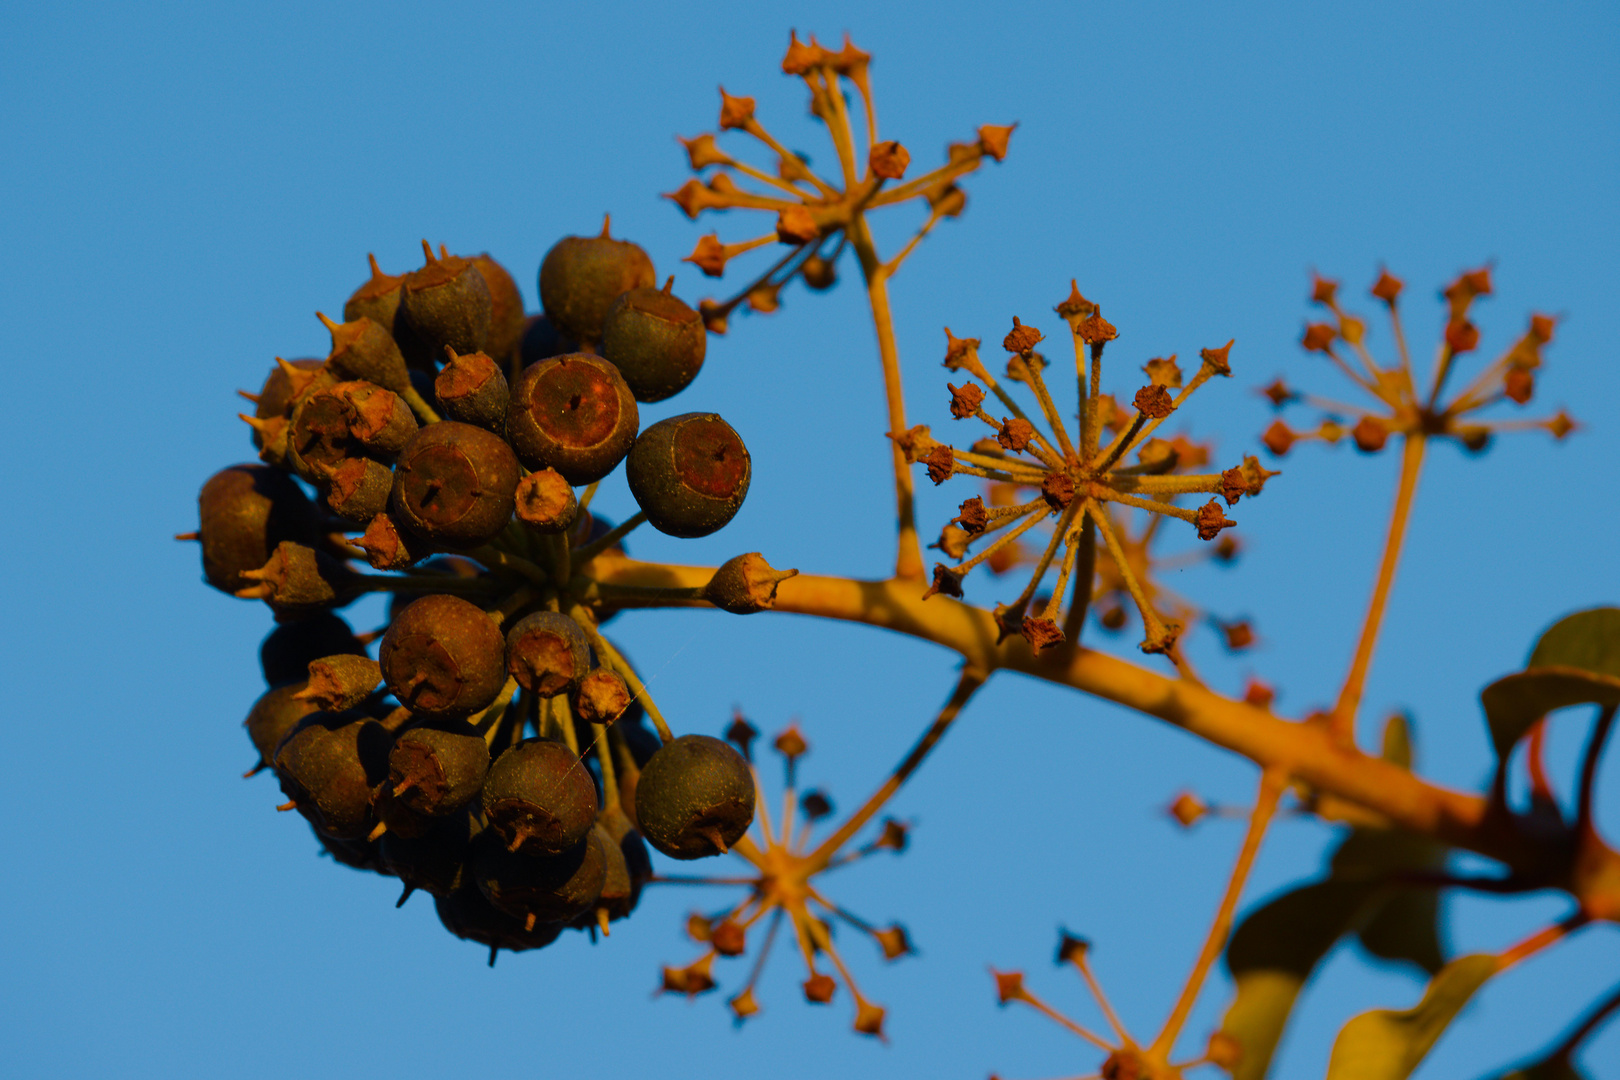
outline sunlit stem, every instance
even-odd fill
[[[1065,535],[1065,553],[1059,569],[1059,574],[1043,614],[1044,618],[1055,622],[1077,558],[1081,528],[1072,526]]]
[[[952,447],[953,458],[973,464],[1011,474],[1020,473],[1031,477],[1031,482],[1038,485],[1048,475],[1046,471],[1033,464],[1011,456],[1001,456],[961,450]]]
[[[847,231],[858,255],[865,279],[874,328],[878,341],[890,431],[898,434],[907,431],[898,351],[895,339],[887,286],[887,273],[877,255],[871,234],[863,215],[856,215]],[[898,525],[897,551],[895,576],[899,578],[921,578],[924,574],[921,547],[916,528],[912,478],[902,447],[892,442],[891,451],[894,472]]]
[[[1096,524],[1113,559],[1119,574],[1138,609],[1144,624],[1145,637],[1151,641],[1164,633],[1165,627],[1154,610],[1140,583],[1132,570],[1126,553],[1110,522],[1105,507],[1088,500],[1087,513]]]
[[[895,204],[920,195],[934,187],[976,170],[982,162],[982,158],[976,157],[941,167],[905,183],[889,189],[872,199],[869,205],[873,208]]]
[[[1091,969],[1087,954],[1082,950],[1075,956],[1074,961],[1091,993],[1112,1029],[1123,1045],[1129,1047],[1136,1045],[1134,1040],[1124,1026]]]
[[[1090,515],[1086,513],[1081,520],[1079,544],[1074,573],[1074,592],[1062,628],[1065,639],[1078,646],[1092,597],[1095,575],[1096,536],[1095,527]]]
[[[772,908],[772,917],[766,932],[765,940],[753,965],[748,979],[743,988],[743,992],[751,991],[758,982],[773,946],[785,912],[780,906]]]
[[[1281,771],[1269,770],[1263,774],[1247,832],[1226,890],[1198,959],[1165,1026],[1150,1048],[1149,1053],[1162,1059],[1170,1053],[1191,1011],[1211,967],[1223,948],[1229,935],[1237,904],[1268,826],[1273,817],[1281,794],[1287,784],[1288,776]]]
[[[1029,602],[1051,564],[1055,556],[1058,545],[1062,542],[1075,516],[1080,512],[1084,503],[1076,498],[1063,512],[1046,547],[1039,559],[1027,585],[1010,606],[1012,610],[1020,610]]]
[[[768,804],[757,768],[750,762],[750,772],[754,783],[757,823],[764,838],[767,849],[775,846],[775,839]]]
[[[1118,434],[1110,444],[1106,452],[1090,466],[1092,472],[1100,474],[1106,472],[1125,452],[1134,439],[1144,428],[1149,420],[1145,413],[1138,412],[1129,426]]]
[[[1079,335],[1073,332],[1078,325],[1078,321],[1069,321],[1074,352],[1077,381],[1079,438],[1080,442],[1080,456],[1083,461],[1090,456],[1087,450],[1090,437],[1091,418],[1087,390],[1088,380],[1085,362],[1085,343]]]
[[[966,366],[969,371],[984,382],[1008,410],[1016,417],[1030,423],[1034,431],[1034,437],[1040,448],[1044,449],[1044,454],[1037,449],[1036,453],[1051,469],[1060,470],[1064,467],[1062,456],[1052,443],[1017,403],[975,356],[975,362]]]
[[[1578,913],[1562,921],[1537,932],[1498,955],[1498,973],[1546,948],[1586,925],[1591,919],[1583,913]]]
[[[1396,343],[1400,369],[1408,396],[1415,397],[1415,387],[1410,355],[1397,307],[1394,303],[1389,303],[1389,312],[1393,338]]]
[[[1168,502],[1155,499],[1146,499],[1114,491],[1109,489],[1103,496],[1103,500],[1144,510],[1154,514],[1160,514],[1174,517],[1190,522],[1196,522],[1197,514],[1193,511]]]
[[[732,168],[760,182],[767,184],[793,196],[801,201],[808,195],[813,197],[814,193],[806,191],[779,177],[741,161],[727,156],[722,164],[726,167]],[[776,236],[772,235],[767,239],[774,240]],[[760,246],[756,243],[751,246]]]
[[[567,695],[559,693],[547,701],[556,725],[560,728],[563,741],[576,758],[580,756],[577,733]]]
[[[1160,495],[1183,493],[1217,493],[1221,490],[1222,478],[1220,474],[1202,474],[1200,475],[1152,476],[1134,477],[1120,484],[1134,490]]]
[[[1345,377],[1363,388],[1372,395],[1386,401],[1390,401],[1387,391],[1375,385],[1362,375],[1347,364],[1329,345],[1322,351]]]
[[[1410,511],[1425,453],[1426,439],[1422,434],[1408,434],[1405,438],[1401,471],[1385,547],[1368,611],[1350,669],[1331,716],[1330,730],[1334,738],[1343,745],[1353,745],[1355,720],[1388,598],[1400,557]]]
[[[617,777],[608,743],[606,724],[592,723],[593,742],[602,776],[604,804],[608,806],[617,805],[619,800]]]
[[[764,857],[750,836],[744,835],[732,846],[731,851],[763,871],[765,862]]]
[[[1060,1013],[1025,988],[1016,1000],[1023,1002],[1069,1031],[1102,1050],[1112,1052],[1115,1048],[1099,1036]]]
[[[1043,520],[1049,511],[1043,501],[1040,506],[1033,508],[1019,526],[1001,537],[993,544],[965,562],[959,564],[955,569],[960,573],[965,573],[986,560],[998,550],[1015,541],[1036,524]]]
[[[858,833],[900,788],[938,743],[962,709],[987,678],[987,674],[972,666],[964,666],[952,695],[930,726],[890,776],[856,812],[805,857],[806,874],[812,874],[825,868],[840,848]]]
[[[1171,410],[1166,416],[1151,420],[1143,429],[1129,438],[1124,452],[1129,452],[1149,439],[1162,424],[1177,412],[1190,396],[1214,374],[1214,369],[1204,363],[1198,371],[1177,394],[1172,401]]]
[[[1025,368],[1029,377],[1028,383],[1036,395],[1038,401],[1061,447],[1063,457],[1066,461],[1075,459],[1074,449],[1069,439],[1063,420],[1046,386],[1037,362],[1032,358],[1025,360]]]
[[[439,423],[440,417],[413,386],[407,384],[400,392],[400,396],[419,420],[424,424]]]
[[[796,785],[791,773],[788,782],[784,787],[782,818],[779,843],[785,849],[789,848],[792,836],[793,822],[796,806]]]
[[[931,231],[943,217],[937,210],[932,212],[927,220],[897,254],[885,264],[884,269],[887,275],[892,276],[916,247]]]
[[[1434,409],[1449,375],[1455,359],[1455,354],[1449,342],[1443,340],[1438,348],[1431,390],[1428,399],[1427,406],[1430,410]]]
[[[582,517],[588,509],[598,489],[600,481],[596,481],[588,485],[585,489],[583,493],[579,495],[577,500],[578,506],[578,515]]]
[[[468,553],[470,557],[492,569],[499,568],[511,570],[521,575],[535,584],[546,585],[551,583],[552,579],[541,567],[529,560],[501,551],[493,546],[487,544]]]
[[[652,720],[662,742],[666,744],[675,740],[672,732],[645,686],[623,656],[600,634],[590,613],[576,604],[569,613],[590,639],[599,659],[623,678],[635,699],[641,701],[648,715]]]
[[[1089,372],[1090,389],[1084,404],[1084,421],[1087,425],[1088,437],[1083,443],[1083,458],[1088,461],[1095,457],[1100,443],[1100,426],[1098,420],[1098,403],[1100,399],[1101,360],[1106,343],[1100,341],[1089,346],[1090,367]]]
[[[843,171],[846,191],[854,188],[858,180],[856,155],[853,132],[839,80],[835,74],[822,70],[815,73],[825,99],[832,107],[832,115],[826,118]]]
[[[837,189],[821,178],[795,154],[780,143],[755,119],[751,117],[743,123],[742,130],[764,143],[782,159],[797,161],[797,169],[825,196],[836,198],[840,194]]]

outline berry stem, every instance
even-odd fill
[[[399,396],[403,399],[420,422],[425,425],[439,422],[441,418],[438,414],[418,392],[413,386],[408,385],[400,391]]]
[[[616,543],[648,519],[645,512],[639,511],[597,539],[573,549],[573,560],[580,565],[584,564],[602,551]]]
[[[1593,830],[1593,806],[1597,768],[1607,740],[1613,728],[1616,715],[1616,707],[1610,704],[1601,710],[1582,760],[1577,797],[1577,809],[1575,827],[1577,836],[1581,836]]]
[[[1498,973],[1535,954],[1585,926],[1591,920],[1583,913],[1578,913],[1531,935],[1498,955]]]
[[[943,215],[935,210],[913,236],[882,268],[885,276],[892,276],[896,273],[903,262],[942,219]]]
[[[871,315],[878,342],[890,432],[901,433],[907,430],[899,357],[894,332],[887,285],[888,273],[878,257],[870,230],[863,214],[855,214],[847,230],[858,256],[866,284]],[[903,579],[921,579],[924,575],[924,565],[916,526],[912,477],[902,449],[897,443],[891,443],[891,454],[894,472],[898,525],[897,551],[895,577]]]
[[[468,553],[470,557],[492,569],[499,568],[510,570],[521,575],[534,584],[543,586],[552,584],[552,578],[538,565],[526,559],[501,551],[492,545],[487,544]]]
[[[1268,826],[1272,819],[1288,778],[1283,770],[1269,769],[1262,774],[1255,806],[1250,817],[1249,826],[1226,890],[1201,952],[1169,1018],[1149,1049],[1150,1054],[1162,1060],[1167,1058],[1189,1015],[1213,963],[1226,943],[1239,899]]]
[[[1074,645],[1078,646],[1092,597],[1095,577],[1096,537],[1095,526],[1090,515],[1086,514],[1082,519],[1080,539],[1074,574],[1074,594],[1062,626],[1065,639]]]
[[[1422,434],[1409,434],[1405,436],[1401,472],[1384,551],[1369,607],[1351,667],[1332,713],[1329,727],[1333,738],[1343,746],[1353,745],[1355,720],[1388,598],[1400,557],[1410,511],[1425,454],[1426,440]]]
[[[971,665],[964,665],[952,695],[929,727],[886,781],[837,829],[803,859],[807,874],[813,874],[827,867],[831,859],[841,847],[856,835],[902,786],[938,743],[965,705],[988,678],[988,674]]]

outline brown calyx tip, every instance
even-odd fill
[[[943,365],[952,370],[958,370],[969,356],[975,354],[981,339],[971,338],[956,338],[952,333],[949,327],[944,327],[947,338],[947,351]]]
[[[198,541],[202,538],[200,532],[194,531],[185,533],[175,534],[174,539],[183,542]]]
[[[982,533],[988,526],[988,515],[981,496],[976,496],[960,503],[958,516],[950,520],[955,524],[959,524],[963,530],[972,535]]]
[[[1206,541],[1212,540],[1225,528],[1235,526],[1235,522],[1226,518],[1219,504],[1214,498],[1197,510],[1195,524],[1199,538]]]
[[[954,473],[954,455],[951,447],[941,444],[935,444],[927,453],[920,456],[918,460],[926,465],[928,478],[937,485],[941,484]]]
[[[729,848],[724,839],[723,835],[717,827],[711,826],[696,830],[708,840],[721,854],[729,853]]]
[[[1003,423],[996,436],[997,443],[1004,448],[1016,452],[1024,452],[1034,438],[1035,430],[1031,422],[1020,418],[1004,418]]]
[[[1118,337],[1118,331],[1112,324],[1103,319],[1100,313],[1100,306],[1093,305],[1093,312],[1075,327],[1074,333],[1090,346],[1098,347]]]
[[[296,810],[298,803],[294,800],[290,800],[275,807],[278,812],[284,812]]]
[[[801,245],[810,243],[820,237],[820,229],[809,210],[798,204],[782,210],[779,214],[776,226],[776,234],[781,242]]]
[[[1019,631],[1037,655],[1047,649],[1060,643],[1065,640],[1065,636],[1054,620],[1043,617],[1025,616]]]
[[[873,176],[888,180],[897,180],[903,177],[909,165],[911,154],[897,141],[890,141],[875,145],[869,155],[868,165]]]
[[[1005,1004],[1011,1001],[1027,999],[1027,993],[1024,988],[1022,972],[999,972],[992,968],[991,973],[995,980],[999,1004]]]
[[[934,595],[939,594],[958,599],[964,596],[961,585],[963,573],[942,563],[934,563],[932,582],[921,598],[925,600]]]
[[[1398,297],[1404,286],[1402,280],[1393,276],[1385,269],[1381,269],[1380,276],[1369,290],[1372,296],[1383,301],[1393,309]]]
[[[610,238],[611,217],[610,213],[604,213],[603,225],[600,234],[600,238]]]
[[[958,419],[969,418],[976,415],[985,397],[985,392],[969,381],[959,388],[948,382],[947,387],[951,392],[950,410],[953,417]]]
[[[439,261],[435,255],[431,246],[428,240],[424,238],[421,240],[425,261],[425,265],[430,266]]]
[[[753,119],[755,107],[754,98],[731,96],[722,85],[719,89],[722,99],[722,104],[719,125],[722,130],[739,129],[746,127]]]
[[[1024,354],[1033,349],[1044,337],[1038,329],[1022,324],[1017,316],[1013,316],[1013,329],[1004,337],[1003,346],[1009,353]]]
[[[1138,411],[1151,419],[1162,419],[1170,414],[1175,407],[1167,387],[1155,383],[1140,389],[1134,396],[1133,403]]]
[[[1203,363],[1213,369],[1215,373],[1224,376],[1230,377],[1232,373],[1229,362],[1229,354],[1232,347],[1235,342],[1235,338],[1229,340],[1226,344],[1218,348],[1206,348],[1200,350],[1200,356]]]
[[[1010,137],[1018,125],[1017,121],[1010,125],[983,125],[978,130],[978,145],[981,152],[999,162],[1003,161],[1007,154]]]
[[[317,310],[316,315],[319,320],[329,331],[335,335],[338,331],[341,324],[336,323],[323,313]],[[278,357],[278,363],[286,363]]]
[[[389,277],[381,270],[374,253],[368,253],[368,261],[373,280]]]
[[[1069,295],[1054,308],[1055,312],[1070,322],[1071,329],[1075,329],[1080,321],[1097,312],[1097,305],[1085,298],[1077,288],[1077,279],[1071,279],[1071,290]]]
[[[673,284],[675,279],[674,275],[669,275],[666,280],[665,284],[661,290],[664,295],[668,296],[672,295]]]
[[[773,740],[773,747],[785,757],[792,761],[808,752],[809,744],[800,731],[798,725],[794,721]]]
[[[1313,271],[1312,276],[1313,281],[1312,285],[1311,302],[1332,308],[1336,302],[1336,292],[1339,285],[1337,281],[1323,278]]]

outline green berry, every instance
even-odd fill
[[[319,832],[338,839],[365,839],[376,823],[372,808],[373,791],[387,777],[387,759],[392,738],[384,727],[374,720],[352,712],[339,714],[316,713],[304,719],[279,747],[274,762],[283,793]]]
[[[549,698],[576,689],[590,669],[589,643],[580,627],[568,616],[556,612],[540,611],[526,616],[511,627],[506,636],[506,669],[524,690]]]
[[[649,843],[668,857],[686,860],[727,852],[746,832],[752,822],[755,806],[755,786],[747,761],[728,744],[711,736],[685,734],[660,748],[641,771],[635,794],[636,820]]]
[[[706,536],[727,524],[740,508],[747,493],[751,475],[751,459],[741,439],[723,419],[713,413],[688,413],[662,420],[642,432],[629,452],[625,473],[632,493],[651,525],[666,534],[686,538]]]
[[[447,346],[459,353],[471,353],[484,350],[491,326],[492,298],[484,276],[471,260],[446,254],[436,259],[429,244],[423,240],[425,266],[405,276],[398,316],[414,349],[419,346],[430,354],[430,362],[436,362]]]

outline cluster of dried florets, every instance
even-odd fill
[[[1169,441],[1154,435],[1208,378],[1230,375],[1227,346],[1202,350],[1198,372],[1185,379],[1174,357],[1151,359],[1143,368],[1150,381],[1134,394],[1131,414],[1102,392],[1102,355],[1118,332],[1072,282],[1070,295],[1055,309],[1069,326],[1074,344],[1079,406],[1077,434],[1072,439],[1047,384],[1047,360],[1035,349],[1045,335],[1016,318],[1002,345],[1009,354],[1005,380],[1024,384],[1034,394],[1046,431],[1020,406],[979,357],[979,339],[958,339],[947,329],[946,367],[980,380],[1006,411],[999,417],[986,410],[987,391],[970,380],[959,386],[948,383],[952,417],[984,423],[993,433],[962,448],[935,441],[925,425],[893,436],[910,461],[924,465],[935,485],[957,475],[982,477],[1023,493],[987,507],[982,496],[966,499],[936,545],[957,564],[936,563],[929,593],[962,597],[962,580],[974,567],[993,560],[1036,526],[1053,519],[1056,523],[1024,589],[1012,602],[995,605],[1002,634],[1020,633],[1037,652],[1077,635],[1092,599],[1097,565],[1097,535],[1101,533],[1113,580],[1106,582],[1105,594],[1124,592],[1137,607],[1146,632],[1140,648],[1152,653],[1172,653],[1183,624],[1164,617],[1142,572],[1151,530],[1139,537],[1137,558],[1128,547],[1115,511],[1129,508],[1189,522],[1201,540],[1211,541],[1234,523],[1223,512],[1246,495],[1257,496],[1272,473],[1251,457],[1219,473],[1189,473],[1207,460],[1207,452],[1184,439]],[[1043,602],[1030,607],[1054,561],[1058,566],[1057,580]],[[1188,494],[1217,495],[1198,507],[1177,505]],[[1063,610],[1071,578],[1075,593]]]
[[[774,823],[756,770],[758,818],[748,835],[733,846],[733,854],[749,863],[750,873],[744,876],[661,877],[656,880],[674,883],[748,888],[743,900],[710,914],[693,913],[686,924],[690,937],[707,947],[702,955],[684,967],[663,969],[662,991],[694,996],[717,988],[712,970],[716,959],[743,957],[748,951],[748,933],[763,926],[765,936],[744,984],[726,1002],[739,1024],[761,1010],[754,991],[785,918],[790,923],[807,970],[802,988],[805,999],[812,1004],[831,1004],[841,980],[855,1004],[854,1030],[882,1038],[885,1009],[864,996],[834,943],[829,920],[840,921],[875,942],[885,960],[893,961],[913,951],[906,930],[898,924],[878,928],[828,898],[815,883],[818,876],[881,851],[904,852],[908,842],[908,826],[890,817],[883,821],[876,836],[864,845],[844,850],[892,790],[882,791],[827,836],[817,837],[817,827],[834,817],[833,801],[822,788],[799,792],[796,767],[810,747],[795,723],[777,735],[772,744],[785,763],[780,820]],[[726,735],[753,764],[752,749],[758,730],[738,713]],[[817,961],[825,956],[832,970]]]
[[[716,233],[702,237],[687,260],[711,277],[721,277],[730,259],[767,245],[782,244],[790,250],[728,300],[703,300],[698,307],[711,332],[724,333],[730,314],[745,302],[755,312],[775,311],[782,289],[797,276],[811,289],[827,289],[836,282],[836,263],[852,242],[869,277],[878,267],[864,215],[869,211],[924,199],[931,210],[923,227],[887,266],[895,267],[940,220],[961,214],[967,198],[956,181],[980,167],[986,157],[1004,160],[1013,126],[981,126],[976,141],[951,144],[945,165],[902,184],[911,155],[898,141],[880,141],[869,75],[870,56],[848,41],[836,52],[793,36],[781,70],[803,80],[810,94],[810,112],[828,126],[839,163],[839,176],[829,179],[816,172],[804,156],[789,150],[756,119],[754,99],[721,92],[720,131],[737,130],[753,137],[776,158],[770,170],[753,166],[721,150],[713,133],[682,140],[695,173],[713,169],[706,180],[693,179],[668,196],[692,219],[709,210],[748,209],[775,214],[774,228],[758,236],[728,245]],[[863,132],[852,120],[844,83],[855,89],[864,107]],[[751,191],[740,179],[761,186]]]
[[[674,537],[708,536],[732,520],[750,487],[751,459],[738,433],[714,413],[684,413],[640,430],[637,403],[663,400],[687,387],[702,365],[706,336],[699,314],[656,284],[652,262],[639,246],[609,237],[565,237],[544,258],[538,278],[546,315],[526,316],[513,279],[487,255],[463,259],[424,244],[425,266],[403,277],[374,273],[347,301],[326,359],[276,362],[247,417],[263,463],[227,467],[202,487],[199,532],[206,580],[228,594],[265,601],[279,622],[261,651],[268,689],[246,720],[261,769],[273,769],[287,800],[279,809],[302,813],[332,857],[434,894],[446,928],[495,950],[542,948],[570,925],[595,931],[630,913],[653,870],[643,841],[675,860],[722,854],[753,820],[755,785],[746,760],[719,738],[672,734],[631,665],[598,628],[619,607],[636,604],[705,604],[743,615],[768,608],[783,577],[755,553],[729,560],[703,588],[624,590],[592,580],[592,560],[622,553],[621,538],[643,521]],[[587,510],[597,484],[622,463],[640,512],[614,529]],[[335,611],[368,591],[393,594],[386,627],[361,639]]]
[[[1532,314],[1527,332],[1448,401],[1441,401],[1444,389],[1460,359],[1479,348],[1481,333],[1470,317],[1474,301],[1494,293],[1489,267],[1463,273],[1442,291],[1448,315],[1427,391],[1420,393],[1397,305],[1404,283],[1384,270],[1369,291],[1371,296],[1384,304],[1389,314],[1397,358],[1391,364],[1379,364],[1365,345],[1366,321],[1344,310],[1338,298],[1339,282],[1316,277],[1310,300],[1326,309],[1332,320],[1307,324],[1300,342],[1307,351],[1323,355],[1372,402],[1365,405],[1340,402],[1295,391],[1279,378],[1262,391],[1278,410],[1299,401],[1313,406],[1323,415],[1314,431],[1295,430],[1279,418],[1264,432],[1263,443],[1276,456],[1285,455],[1295,443],[1312,439],[1334,444],[1348,435],[1359,450],[1371,454],[1382,450],[1391,436],[1418,436],[1453,439],[1470,452],[1483,452],[1497,432],[1542,428],[1561,440],[1577,426],[1562,409],[1548,417],[1533,419],[1481,420],[1476,414],[1506,400],[1522,407],[1532,399],[1543,347],[1552,340],[1556,320],[1549,315]]]

